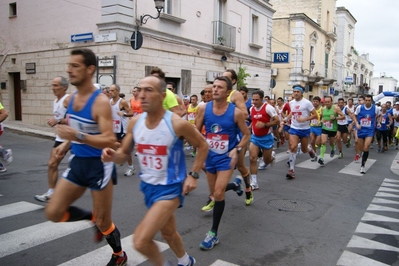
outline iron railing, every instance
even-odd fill
[[[220,45],[235,49],[236,45],[236,28],[221,21],[214,21],[212,22],[213,26],[213,44],[216,45]]]

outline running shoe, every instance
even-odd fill
[[[190,262],[189,263],[184,265],[182,264],[178,264],[178,266],[193,266],[196,262],[195,258],[194,258],[191,256],[189,256],[189,260]]]
[[[295,179],[295,174],[293,170],[289,170],[289,171],[286,176],[288,178],[286,179],[292,180],[290,179]]]
[[[93,237],[94,242],[98,243],[102,241],[104,237],[104,235],[96,225],[94,224],[93,228],[94,230],[94,239]]]
[[[234,183],[237,187],[237,188],[236,192],[238,196],[242,196],[244,191],[243,190],[243,185],[244,181],[241,176],[236,176],[235,181],[234,179]]]
[[[343,153],[341,152],[339,152],[339,157],[337,158],[342,159],[343,157]]]
[[[316,154],[313,158],[311,158],[312,163],[313,162],[317,162],[317,158],[318,158]]]
[[[12,150],[10,149],[6,149],[8,150],[4,150],[2,158],[3,162],[7,165],[9,164],[13,161]]]
[[[107,265],[108,266],[123,266],[127,265],[127,256],[125,252],[123,252],[123,256],[122,257],[118,255],[112,255],[111,259]]]
[[[46,203],[48,203],[51,198],[52,194],[51,194],[47,192],[41,195],[35,195],[34,198],[38,201]]]
[[[249,197],[247,198],[246,196],[245,203],[247,206],[248,206],[252,204],[254,199],[253,194],[253,193],[251,190]]]
[[[330,155],[331,158],[333,158],[335,154],[335,149],[334,146],[331,150]]]
[[[318,163],[322,166],[324,166],[324,159],[323,158],[319,158],[318,161]]]
[[[1,164],[0,169],[0,173],[5,172],[8,170]]]
[[[356,154],[354,160],[354,161],[358,161],[360,159],[360,155],[358,154]]]
[[[366,173],[365,168],[366,167],[362,166],[360,168],[360,172],[361,174],[365,174]]]
[[[125,173],[124,172],[124,176],[130,176],[134,175],[135,169],[134,167],[132,168],[129,167]]]
[[[349,139],[346,144],[345,144],[348,149],[351,145],[351,141]]]
[[[196,156],[196,152],[193,151],[191,154],[191,157],[195,157]]]
[[[263,158],[260,159],[262,159],[259,163],[258,170],[265,170],[267,166],[267,165],[263,160]]]
[[[203,206],[201,210],[204,212],[208,212],[212,210],[213,210],[215,203],[215,201],[209,198],[205,206]]]
[[[219,243],[219,239],[214,232],[210,231],[207,234],[205,239],[201,242],[200,247],[201,249],[205,250],[209,250],[213,248],[213,247]]]
[[[314,158],[315,156],[315,154],[310,144],[308,147],[308,153],[311,158]]]

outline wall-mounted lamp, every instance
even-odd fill
[[[146,24],[148,19],[150,18],[154,19],[158,19],[160,16],[161,11],[164,9],[165,1],[166,0],[154,0],[155,4],[155,8],[156,8],[158,13],[157,17],[154,17],[148,14],[144,15],[145,16],[140,16],[140,25]]]
[[[254,77],[259,77],[259,75],[257,74],[255,74]]]
[[[221,60],[223,62],[227,61],[227,57],[224,53],[224,55],[222,55]]]
[[[313,70],[315,65],[314,61],[311,61],[310,66],[311,73]]]

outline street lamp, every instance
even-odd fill
[[[141,25],[146,24],[148,19],[150,18],[154,19],[158,19],[160,16],[161,11],[164,9],[165,4],[165,0],[154,0],[155,4],[155,8],[156,8],[158,13],[157,17],[154,17],[148,14],[144,15],[145,16],[140,16],[140,23]]]

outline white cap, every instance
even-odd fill
[[[395,105],[399,105],[399,101],[398,100],[395,104]]]

